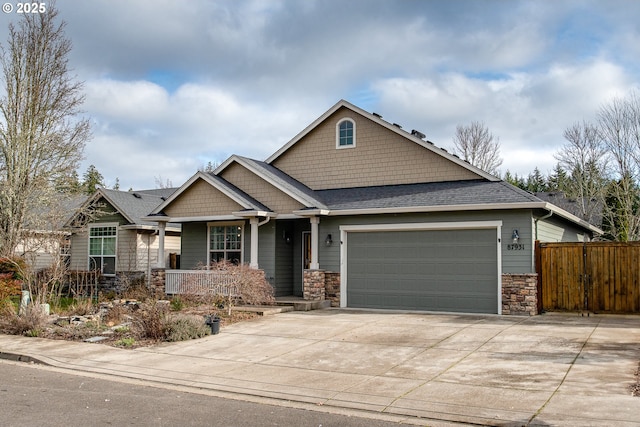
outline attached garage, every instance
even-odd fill
[[[346,307],[476,313],[500,313],[500,246],[499,241],[501,222],[486,221],[482,222],[375,225],[341,226],[342,254],[342,285],[341,294],[347,296],[340,302]]]

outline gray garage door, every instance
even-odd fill
[[[348,307],[400,309],[480,313],[498,313],[498,294],[497,246],[495,229],[470,230],[349,232],[347,236],[347,303]]]

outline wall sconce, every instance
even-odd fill
[[[332,244],[333,243],[331,234],[328,234],[325,240],[325,245],[327,246],[331,246]]]
[[[517,229],[514,229],[512,233],[512,240],[514,244],[517,244],[519,241],[520,237]]]

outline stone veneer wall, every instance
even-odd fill
[[[326,299],[331,300],[331,307],[340,307],[340,273],[325,271],[325,295]]]
[[[303,271],[303,299],[313,301],[321,301],[325,299],[325,270],[310,270],[308,269]]]
[[[502,274],[502,315],[535,315],[539,314],[537,308],[538,304],[537,285],[537,274]]]
[[[151,274],[149,286],[151,291],[153,295],[158,296],[164,295],[165,291],[165,268],[151,268]]]

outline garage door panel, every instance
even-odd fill
[[[358,307],[484,313],[497,313],[497,249],[495,228],[478,230],[430,230],[390,232],[367,232],[347,233],[347,306]]]

